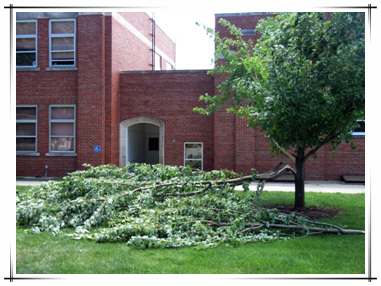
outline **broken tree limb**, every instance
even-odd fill
[[[248,175],[243,177],[226,180],[218,180],[187,182],[182,184],[178,182],[164,182],[161,184],[150,186],[146,186],[138,187],[133,190],[119,195],[118,198],[121,198],[134,193],[143,191],[149,189],[154,189],[171,186],[177,186],[182,189],[185,185],[192,185],[197,188],[203,188],[202,190],[188,193],[184,193],[166,194],[166,196],[189,196],[203,193],[209,189],[213,184],[220,186],[228,184],[233,185],[240,185],[247,181],[253,181],[253,175]],[[255,180],[260,181],[261,185],[258,195],[255,201],[259,198],[264,188],[265,182],[273,180],[281,176],[285,173],[290,171],[295,174],[295,171],[288,165],[284,166],[281,170],[277,171],[283,163],[281,161],[273,170],[263,173],[255,175]],[[123,182],[103,182],[100,184],[114,184],[131,186],[131,184]],[[162,196],[162,195],[156,194],[153,196]]]
[[[257,229],[262,228],[277,228],[281,229],[300,230],[307,230],[310,232],[328,233],[335,234],[365,234],[365,231],[361,230],[342,229],[336,226],[331,226],[335,228],[323,228],[301,225],[290,225],[274,224],[270,224],[258,223],[256,224],[247,224],[245,225],[245,229],[239,232],[239,233],[243,233],[248,231]],[[219,227],[224,226],[231,226],[234,224],[230,223],[218,223],[211,221],[206,221],[204,220],[200,222],[205,222],[210,226],[215,226]]]

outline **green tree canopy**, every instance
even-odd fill
[[[270,140],[271,150],[278,154],[283,152],[296,163],[296,208],[304,208],[304,162],[326,144],[330,144],[332,151],[344,141],[349,142],[358,119],[365,117],[365,36],[364,13],[332,13],[330,17],[325,13],[282,13],[259,21],[256,29],[261,36],[257,43],[243,40],[241,31],[222,18],[219,23],[230,30],[231,37],[221,38],[215,32],[216,50],[215,68],[211,71],[212,75],[223,74],[227,77],[218,87],[219,93],[213,96],[206,94],[199,98],[207,103],[207,108],[194,108],[197,112],[209,115],[227,105],[227,111],[248,119],[248,126],[255,128],[260,127]],[[224,60],[216,60],[222,56]]]

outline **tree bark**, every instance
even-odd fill
[[[294,210],[297,211],[303,210],[305,207],[305,189],[304,180],[305,172],[304,174],[305,166],[305,161],[304,150],[298,150],[297,153],[295,164],[296,164],[295,185],[295,195]]]

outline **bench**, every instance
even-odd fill
[[[274,181],[285,182],[293,182],[295,181],[295,177],[294,174],[290,173],[285,173],[287,174],[284,174],[274,180]]]
[[[343,174],[342,176],[342,180],[345,182],[352,183],[365,183],[365,175],[363,174]]]

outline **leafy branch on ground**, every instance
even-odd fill
[[[125,242],[139,248],[158,248],[192,246],[199,248],[214,247],[222,243],[234,246],[249,242],[283,239],[320,233],[365,233],[362,231],[346,230],[337,226],[312,221],[295,213],[283,213],[276,209],[266,209],[257,205],[257,201],[262,192],[266,180],[271,180],[292,169],[288,165],[278,171],[280,165],[270,172],[258,174],[254,169],[252,175],[242,176],[227,170],[205,172],[193,170],[187,167],[140,164],[129,164],[124,168],[108,165],[94,167],[85,163],[86,170],[73,172],[60,181],[51,182],[31,188],[29,192],[18,193],[16,212],[18,226],[26,227],[28,232],[37,233],[44,231],[50,232],[54,235],[60,234],[63,228],[75,228],[76,232],[68,235],[76,239],[89,239],[98,242]],[[249,184],[258,180],[257,191],[249,191]],[[244,192],[234,190],[237,185],[242,185]]]

